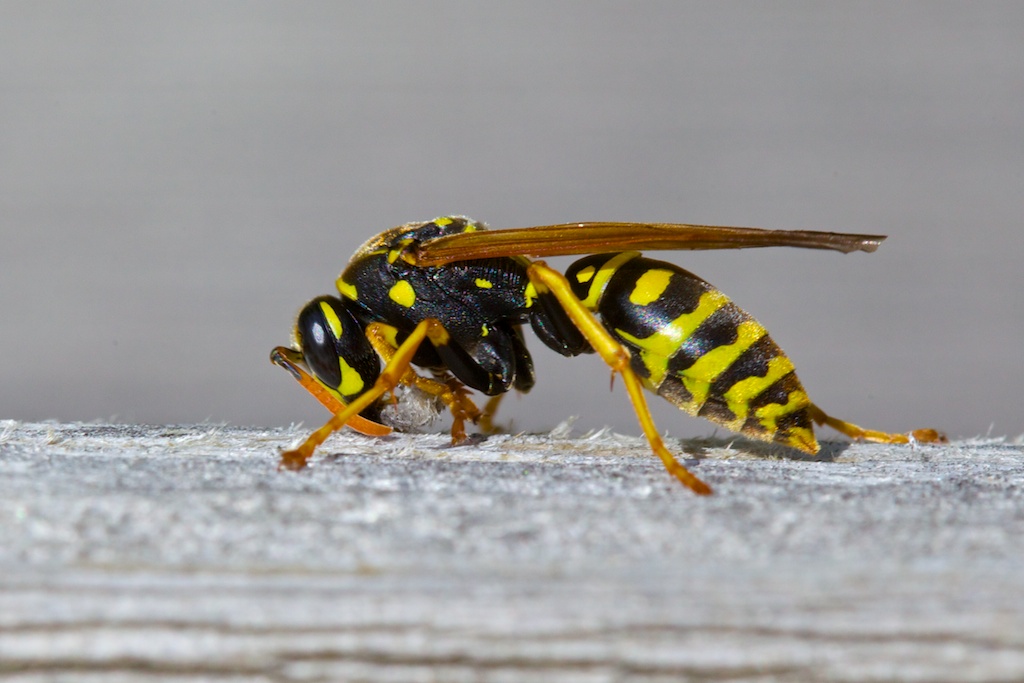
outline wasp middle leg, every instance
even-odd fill
[[[451,432],[453,445],[457,445],[467,440],[465,425],[466,420],[476,423],[480,419],[482,414],[471,399],[468,391],[463,384],[452,376],[444,381],[419,375],[409,365],[400,380],[402,384],[413,387],[439,399],[444,403],[452,414],[453,422]],[[395,340],[397,331],[394,327],[381,323],[371,323],[366,330],[366,336],[374,348],[387,364],[392,362],[400,347]]]

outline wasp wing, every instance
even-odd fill
[[[795,230],[791,231],[750,228],[667,223],[581,222],[490,231],[468,232],[444,236],[423,242],[416,249],[415,258],[418,265],[431,266],[474,259],[520,255],[540,257],[612,252],[626,250],[692,250],[731,249],[778,246],[836,250],[846,253],[853,251],[874,251],[886,236]]]

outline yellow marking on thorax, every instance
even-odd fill
[[[358,299],[357,288],[352,284],[347,282],[340,276],[336,281],[336,287],[343,296],[353,301]]]
[[[487,337],[489,333],[489,329],[487,325],[483,323],[481,330],[481,336],[483,337]]]
[[[653,387],[660,386],[667,372],[668,361],[679,351],[683,344],[704,321],[729,301],[728,296],[717,290],[710,290],[701,294],[696,310],[681,315],[644,339],[637,338],[617,328],[616,333],[641,349],[640,358],[651,375],[645,380]],[[707,390],[703,391],[705,398]]]
[[[595,275],[588,291],[587,297],[582,303],[591,311],[596,310],[598,303],[606,288],[610,279],[619,268],[627,262],[639,256],[639,252],[631,251],[617,254],[602,265]]]
[[[405,280],[399,280],[389,289],[389,298],[403,307],[410,308],[414,305],[416,296],[413,287]]]
[[[327,302],[321,301],[319,305],[321,311],[324,316],[329,327],[335,339],[341,339],[343,332],[342,324],[337,314],[331,306]]]
[[[389,264],[393,264],[398,258],[403,256],[405,249],[415,240],[408,238],[400,241],[398,245],[387,252],[387,260]],[[407,256],[403,259],[409,262],[409,257]]]
[[[434,219],[433,223],[439,227],[443,227],[451,224],[454,222],[453,218],[446,216],[440,217]]]
[[[525,307],[529,308],[533,306],[538,294],[537,290],[533,282],[529,282],[524,289]]]
[[[659,299],[667,288],[673,274],[671,270],[654,268],[645,272],[639,277],[629,298],[630,302],[636,305],[645,306]]]
[[[475,284],[478,288],[485,289],[490,289],[494,286],[490,281],[483,278],[478,278],[475,280]]]

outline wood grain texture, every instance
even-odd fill
[[[0,433],[0,681],[98,680],[250,681],[851,681],[855,680],[1008,681],[1024,679],[1024,584],[1022,566],[1024,447],[996,440],[917,449],[831,444],[824,461],[790,460],[748,442],[685,442],[693,469],[717,488],[711,498],[695,497],[671,480],[637,438],[601,434],[587,438],[506,435],[452,450],[440,436],[335,437],[314,467],[297,474],[276,471],[276,452],[304,433],[210,427],[6,424]]]

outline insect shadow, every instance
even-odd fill
[[[741,438],[727,437],[702,437],[679,440],[679,447],[685,458],[697,461],[709,457],[709,449],[730,449],[742,455],[748,455],[760,458],[770,459],[774,458],[798,461],[821,462],[835,462],[852,444],[847,441],[819,441],[820,449],[817,454],[812,455],[793,448]]]

